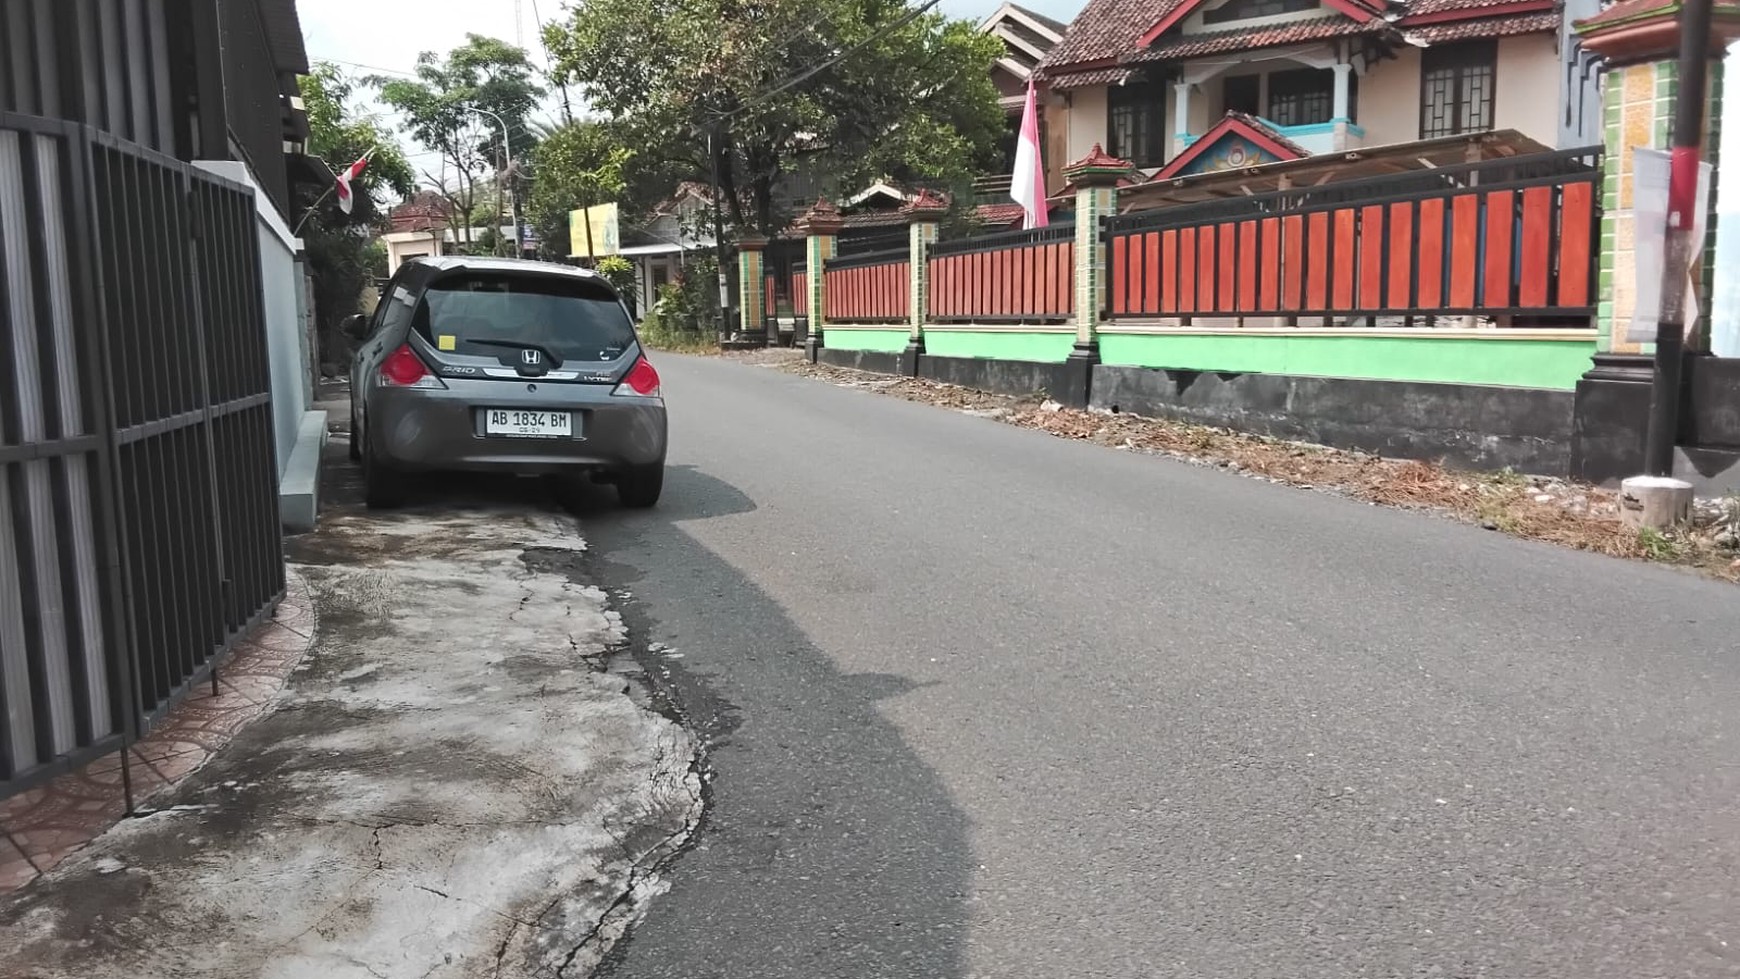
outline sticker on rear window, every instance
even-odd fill
[[[437,339],[438,350],[446,352],[451,352],[455,350],[457,338],[452,335],[440,335]]]

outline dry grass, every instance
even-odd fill
[[[1670,533],[1630,530],[1621,523],[1618,493],[1601,488],[1509,472],[1467,472],[1421,461],[1397,460],[1179,422],[1071,409],[1041,399],[1002,396],[921,379],[895,377],[807,363],[794,351],[765,351],[743,359],[817,379],[997,419],[1007,423],[1119,449],[1163,455],[1281,484],[1339,493],[1388,507],[1433,511],[1512,536],[1611,556],[1687,567],[1728,581],[1740,581],[1740,551],[1734,550],[1740,530],[1740,500],[1701,505],[1695,526]]]
[[[644,344],[652,350],[700,356],[717,356],[721,352],[715,336],[705,333],[680,333],[652,330],[642,331],[641,338]]]

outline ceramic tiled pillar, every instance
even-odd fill
[[[1075,318],[1077,333],[1074,346],[1066,363],[1067,391],[1059,394],[1059,401],[1084,408],[1090,401],[1093,366],[1099,362],[1098,329],[1106,302],[1106,280],[1108,265],[1105,242],[1101,232],[1102,220],[1117,213],[1117,184],[1131,172],[1131,163],[1106,154],[1096,143],[1088,156],[1065,167],[1065,178],[1076,188],[1074,253],[1075,261]]]
[[[1671,125],[1678,88],[1678,67],[1675,61],[1653,61],[1617,67],[1608,72],[1603,100],[1605,160],[1601,245],[1599,326],[1603,350],[1615,353],[1647,354],[1651,345],[1638,343],[1627,337],[1627,328],[1634,312],[1636,287],[1635,149],[1670,149]],[[1714,164],[1719,132],[1723,72],[1720,60],[1711,64],[1707,99],[1709,119],[1704,145],[1706,159]],[[1707,239],[1698,295],[1707,298],[1714,251],[1715,216],[1713,187]],[[1688,348],[1699,349],[1704,331],[1701,323],[1698,329],[1688,331]]]
[[[752,237],[739,240],[738,261],[740,308],[740,329],[743,336],[767,335],[765,281],[765,251],[768,241],[764,238]]]
[[[1603,88],[1604,173],[1598,320],[1601,353],[1639,356],[1651,353],[1654,344],[1640,343],[1627,335],[1636,304],[1635,150],[1669,150],[1675,102],[1679,95],[1677,2],[1664,2],[1643,10],[1613,8],[1577,25],[1584,48],[1605,61]],[[1724,87],[1722,51],[1735,28],[1733,11],[1717,12],[1704,113],[1703,158],[1714,166],[1720,141],[1721,107]],[[1716,228],[1715,189],[1712,185],[1698,294],[1704,315],[1708,314]],[[1688,329],[1687,349],[1705,348],[1706,320]]]
[[[926,321],[929,288],[928,257],[930,246],[937,241],[939,234],[939,221],[947,212],[948,203],[926,189],[901,209],[909,221],[909,293],[908,297],[910,334],[907,348],[903,351],[901,361],[903,373],[909,376],[918,376],[920,359],[924,351],[923,327]]]
[[[1680,5],[1677,0],[1651,0],[1643,4],[1616,4],[1575,26],[1583,47],[1603,63],[1602,91],[1604,158],[1597,314],[1598,342],[1593,366],[1576,387],[1571,458],[1571,475],[1595,483],[1610,483],[1642,471],[1645,427],[1649,411],[1653,345],[1627,336],[1637,297],[1635,189],[1635,154],[1638,149],[1670,150],[1675,102],[1680,95],[1678,62]],[[1712,23],[1708,88],[1705,92],[1703,158],[1715,164],[1724,85],[1722,56],[1727,46],[1740,32],[1740,9],[1718,3]],[[1691,351],[1706,349],[1716,227],[1715,186],[1710,187],[1707,235],[1698,282],[1702,322],[1689,325],[1685,346]]]
[[[836,255],[837,237],[843,226],[843,221],[837,209],[825,198],[821,198],[798,220],[796,229],[806,237],[806,267],[807,271],[810,329],[805,345],[807,358],[813,363],[817,360],[819,351],[824,345],[825,319],[825,263]]]

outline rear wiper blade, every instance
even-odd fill
[[[480,346],[519,350],[528,350],[537,351],[549,364],[551,368],[560,368],[563,364],[562,359],[547,347],[536,344],[507,340],[474,338],[466,337],[464,342]]]

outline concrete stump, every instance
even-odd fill
[[[1622,521],[1629,527],[1641,529],[1667,530],[1690,522],[1694,498],[1692,485],[1685,481],[1669,477],[1637,476],[1623,480],[1620,500]]]

